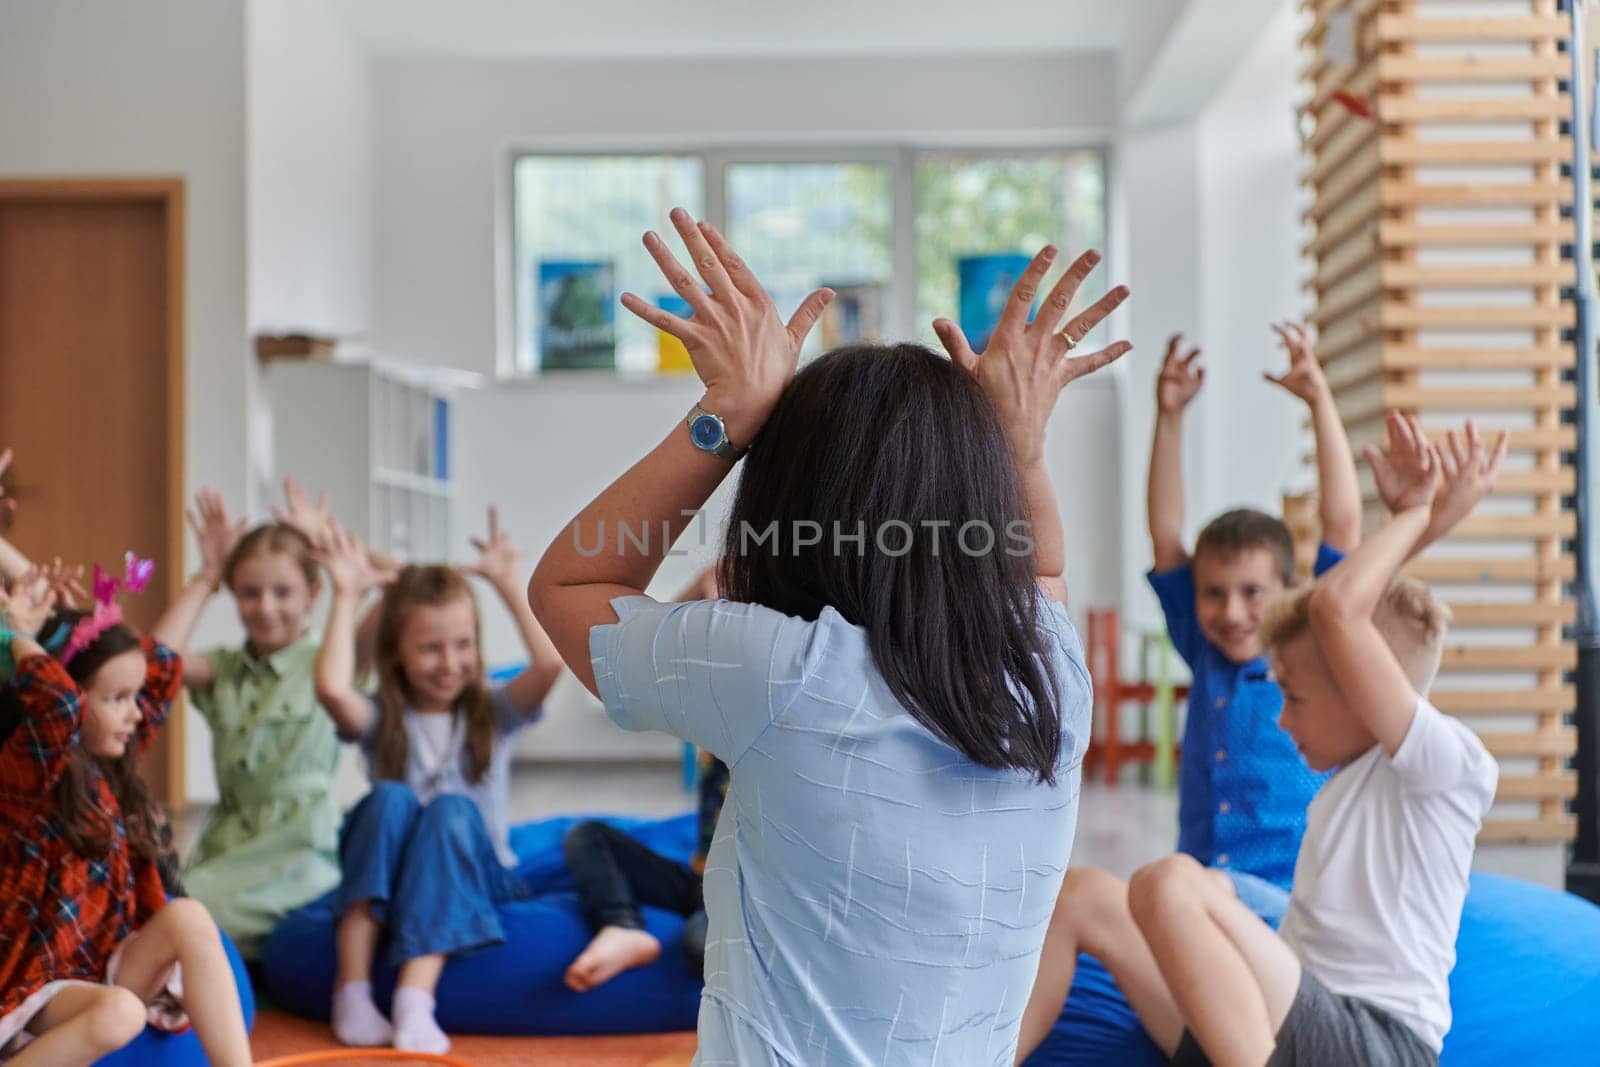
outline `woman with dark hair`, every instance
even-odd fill
[[[1051,290],[1036,320],[1027,316],[1056,252],[1046,247],[1020,279],[985,354],[977,356],[947,319],[935,324],[952,360],[915,345],[846,347],[795,372],[799,349],[832,293],[815,291],[785,325],[762,286],[715,229],[678,210],[672,215],[709,294],[652,232],[644,243],[693,314],[685,320],[625,294],[627,309],[684,341],[706,390],[686,421],[585,508],[547,551],[529,584],[530,604],[574,672],[624,728],[665,730],[698,744],[731,767],[731,786],[705,868],[707,935],[700,1063],[1009,1063],[1074,833],[1080,762],[1088,738],[1090,687],[1079,640],[1066,616],[1062,531],[1043,457],[1044,427],[1063,386],[1128,351],[1126,342],[1077,359],[1067,353],[1128,294],[1120,287],[1055,331],[1097,255],[1081,256]],[[668,549],[741,455],[746,457],[719,566],[725,600],[662,604],[642,595]]]

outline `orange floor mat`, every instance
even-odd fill
[[[559,1065],[563,1067],[647,1067],[677,1053],[678,1061],[687,1064],[688,1059],[682,1055],[695,1047],[694,1033],[671,1034],[594,1037],[529,1038],[463,1035],[452,1037],[451,1055],[480,1067],[521,1067],[525,1065]],[[255,1059],[262,1060],[297,1053],[339,1048],[327,1024],[299,1018],[280,1011],[270,1010],[260,1012],[252,1032],[252,1048]],[[361,1064],[357,1050],[351,1050],[351,1065]]]

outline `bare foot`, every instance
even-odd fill
[[[613,926],[604,926],[566,971],[565,984],[574,991],[585,992],[605,983],[623,971],[648,965],[658,958],[661,950],[660,942],[652,935],[642,930]]]

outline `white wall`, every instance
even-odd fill
[[[372,245],[372,99],[368,58],[324,0],[249,0],[246,19],[248,140],[248,322],[253,330],[304,330],[342,335],[364,331],[370,324]]]
[[[0,10],[0,174],[54,176],[178,175],[185,179],[186,486],[215,485],[236,503],[249,499],[247,419],[253,387],[245,324],[245,198],[244,0],[146,0],[138,5],[97,3],[92,0],[9,0]],[[210,781],[209,749],[191,734],[186,757],[191,784]],[[224,639],[230,621],[215,610],[200,630],[202,638]],[[202,726],[191,713],[189,727]]]
[[[1293,112],[1299,96],[1299,13],[1288,3],[1280,5],[1244,61],[1196,123],[1203,254],[1196,264],[1202,289],[1199,340],[1206,348],[1207,381],[1197,402],[1206,408],[1207,480],[1191,509],[1200,520],[1233,506],[1252,506],[1277,513],[1285,489],[1299,486],[1306,471],[1299,457],[1311,440],[1300,428],[1306,413],[1302,403],[1262,378],[1262,371],[1282,372],[1288,361],[1268,323],[1300,317],[1310,305],[1301,287],[1309,272],[1302,259],[1299,182],[1303,170]]]
[[[1146,518],[1146,473],[1155,411],[1154,384],[1169,335],[1180,331],[1192,340],[1203,339],[1202,213],[1203,206],[1196,178],[1199,162],[1198,132],[1192,122],[1124,132],[1119,139],[1114,165],[1115,183],[1114,217],[1128,267],[1131,296],[1127,305],[1133,351],[1120,362],[1124,395],[1120,410],[1118,462],[1122,492],[1120,513],[1123,569],[1119,594],[1125,623],[1143,629],[1158,629],[1162,624],[1159,608],[1143,576],[1151,561]],[[1205,504],[1209,451],[1205,431],[1213,417],[1201,406],[1186,419],[1184,460],[1191,531]]]

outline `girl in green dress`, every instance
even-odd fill
[[[307,623],[320,589],[318,570],[310,555],[310,540],[328,519],[326,500],[313,507],[292,480],[286,485],[287,509],[274,511],[278,521],[244,532],[244,523],[232,524],[219,493],[203,488],[187,517],[199,543],[201,566],[153,630],[160,640],[182,651],[190,700],[211,728],[213,763],[220,793],[183,876],[187,894],[204,903],[247,960],[258,959],[263,942],[283,915],[339,884],[337,844],[341,812],[331,792],[341,747],[333,725],[316,700],[311,673],[321,641]],[[187,647],[204,606],[224,584],[233,595],[246,636],[243,646],[192,654]]]

